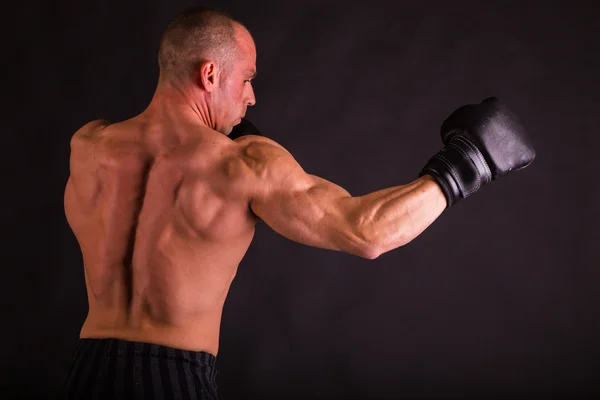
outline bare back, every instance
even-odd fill
[[[106,337],[153,343],[188,350],[217,353],[222,310],[230,285],[254,235],[254,227],[259,218],[284,237],[306,245],[344,252],[371,259],[407,243],[417,236],[441,214],[446,206],[444,194],[431,177],[424,176],[408,184],[379,190],[354,198],[343,188],[320,177],[306,173],[289,152],[270,139],[249,135],[233,141],[222,134],[194,123],[183,124],[167,118],[150,122],[138,117],[112,126],[101,120],[88,124],[75,134],[71,143],[71,175],[65,191],[65,207],[67,218],[82,250],[90,311],[81,331],[81,337]]]
[[[231,283],[254,235],[254,227],[258,219],[249,208],[244,164],[238,156],[239,145],[225,136],[207,128],[199,128],[197,135],[178,136],[175,131],[181,127],[151,125],[135,119],[112,125],[102,121],[91,122],[75,134],[71,142],[71,175],[65,191],[65,210],[68,221],[81,247],[89,305],[89,313],[81,331],[81,337],[108,337],[155,343],[185,349],[217,354],[219,330],[223,305]]]

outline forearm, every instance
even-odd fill
[[[408,243],[420,234],[439,217],[446,207],[446,200],[441,189],[431,176],[426,175],[408,184],[380,190],[357,198],[357,207],[355,214],[358,234],[364,242],[369,244],[369,258],[373,258]]]

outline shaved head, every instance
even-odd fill
[[[256,73],[256,46],[249,30],[225,12],[213,8],[201,7],[193,7],[179,14],[166,28],[161,39],[158,54],[160,73],[155,98],[169,99],[169,96],[160,97],[164,94],[178,92],[188,102],[194,103],[193,108],[201,111],[204,124],[215,130],[227,135],[244,117],[248,108],[256,103],[252,81]]]
[[[161,82],[184,82],[190,79],[199,65],[206,61],[214,61],[221,70],[226,74],[241,56],[241,50],[237,39],[236,30],[243,26],[228,14],[222,11],[206,7],[194,7],[184,11],[169,24],[161,38],[158,55]]]

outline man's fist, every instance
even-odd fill
[[[490,97],[477,104],[465,105],[453,112],[443,123],[441,129],[442,142],[446,145],[430,159],[419,175],[429,174],[437,181],[445,195],[449,207],[478,190],[481,186],[510,172],[522,169],[529,165],[535,158],[535,151],[529,138],[517,116],[495,98]]]

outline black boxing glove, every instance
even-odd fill
[[[535,151],[524,128],[516,115],[494,97],[490,97],[477,104],[465,105],[453,112],[443,123],[441,129],[441,137],[445,146],[429,160],[419,175],[429,174],[436,180],[445,195],[448,207],[476,192],[483,185],[499,178],[510,172],[522,169],[531,164],[535,157]]]
[[[240,123],[234,126],[231,132],[228,136],[230,139],[234,140],[242,136],[249,135],[257,135],[262,136],[259,131],[248,119],[242,118]]]

